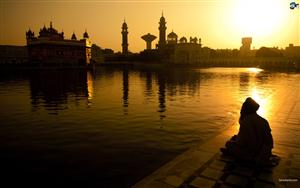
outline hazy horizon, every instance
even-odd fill
[[[263,46],[285,48],[291,43],[295,45],[300,45],[300,8],[292,10],[289,7],[290,0],[254,0],[250,1],[224,0],[204,1],[198,0],[194,1],[162,0],[145,1],[121,0],[108,1],[94,0],[83,1],[79,0],[48,1],[38,0],[0,0],[0,7],[1,14],[0,27],[0,44],[13,45],[26,45],[26,41],[25,32],[30,28],[37,36],[40,29],[45,25],[48,27],[51,20],[54,26],[59,32],[64,31],[64,35],[66,39],[71,38],[72,33],[75,32],[77,38],[81,38],[86,29],[92,42],[103,48],[110,48],[116,51],[121,51],[121,26],[125,18],[128,25],[128,32],[129,50],[133,52],[138,52],[144,50],[146,45],[141,36],[145,34],[150,33],[158,37],[158,23],[163,11],[167,24],[166,35],[173,30],[180,37],[185,36],[186,38],[193,37],[201,38],[203,46],[217,49],[224,48],[239,48],[241,45],[241,37],[253,37],[252,47],[259,48]],[[159,42],[157,38],[151,46]]]

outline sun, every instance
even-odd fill
[[[239,0],[234,2],[232,14],[233,18],[232,19],[234,26],[233,26],[237,34],[244,36],[250,36],[259,38],[260,37],[272,35],[276,33],[282,27],[285,20],[286,14],[289,8],[289,4],[288,1],[280,0]]]

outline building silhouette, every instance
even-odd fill
[[[28,54],[27,50],[25,46],[21,46],[5,45],[0,45],[0,65],[4,64],[11,65],[22,65],[27,63],[28,61]]]
[[[142,36],[141,38],[146,41],[146,48],[147,50],[151,50],[152,47],[151,46],[152,41],[156,39],[157,37],[153,35],[152,36],[149,32],[148,34]]]
[[[128,27],[126,21],[125,23],[125,19],[122,25],[122,33],[121,31],[122,37],[122,52],[123,54],[127,54],[128,52]]]
[[[91,54],[91,43],[87,31],[84,32],[82,39],[78,40],[74,32],[71,39],[64,39],[64,32],[59,33],[53,26],[51,21],[48,29],[44,24],[44,27],[40,29],[38,38],[37,36],[36,38],[34,32],[29,29],[26,33],[27,46],[29,61],[31,63],[52,64],[75,65],[86,65],[90,64]]]
[[[252,37],[243,37],[242,40],[242,46],[240,48],[240,56],[244,57],[251,56],[251,51]]]
[[[167,30],[166,23],[165,19],[162,12],[162,15],[160,19],[159,26],[159,37],[158,48],[163,48],[166,44],[166,28]]]
[[[156,37],[149,33],[140,37],[147,42],[146,50],[140,53],[143,59],[156,61],[159,60],[161,61],[181,64],[184,63],[184,64],[188,63],[190,64],[197,63],[201,60],[202,54],[201,42],[201,38],[194,37],[190,37],[190,42],[188,42],[187,38],[183,37],[178,40],[178,36],[173,30],[168,34],[166,39],[166,28],[167,30],[166,23],[167,23],[165,17],[162,15],[159,22],[159,41],[157,45],[155,50],[151,50],[151,43]]]
[[[166,61],[179,64],[192,64],[197,63],[202,60],[201,59],[202,50],[201,46],[201,38],[194,37],[190,37],[189,43],[186,37],[181,37],[178,41],[178,35],[172,30],[167,36],[167,41],[165,41],[165,37],[166,27],[165,28],[166,21],[164,17],[162,16],[160,20],[160,27],[159,25],[160,31],[160,36],[162,36],[162,41],[164,41],[165,42],[159,44],[163,44],[164,47],[158,49],[160,52],[162,58]]]
[[[289,46],[285,48],[285,53],[286,57],[291,58],[296,58],[300,59],[300,46],[294,46],[293,44],[289,44]]]

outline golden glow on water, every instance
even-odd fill
[[[229,137],[237,133],[239,128],[238,119],[241,106],[245,99],[250,96],[260,104],[259,114],[268,120],[272,129],[275,147],[293,144],[297,143],[299,124],[299,106],[294,106],[299,98],[299,73],[281,73],[256,69],[236,68],[179,69],[142,69],[116,68],[101,66],[94,72],[88,72],[76,70],[52,71],[41,70],[20,72],[9,74],[2,74],[0,82],[0,102],[2,111],[0,115],[0,136],[1,146],[7,152],[5,156],[11,156],[8,165],[4,165],[4,170],[18,172],[19,168],[15,164],[28,164],[35,169],[29,177],[35,177],[47,167],[51,167],[49,173],[45,177],[61,178],[66,173],[71,175],[68,179],[72,185],[74,179],[104,185],[103,187],[124,187],[130,178],[134,181],[141,176],[141,171],[146,172],[151,168],[155,169],[179,153],[206,141],[227,127],[234,124],[236,129],[231,132],[226,133]],[[24,156],[24,148],[33,159],[43,159],[43,166]],[[72,155],[72,167],[68,164],[62,166],[62,159]],[[94,169],[102,169],[94,176],[89,176],[89,172]],[[124,179],[124,174],[131,174],[125,182],[110,180],[119,179]],[[127,167],[137,168],[135,164],[139,165],[140,171],[133,171]],[[17,173],[15,178],[24,178],[24,173]],[[82,171],[84,173],[74,173],[74,167]],[[92,99],[92,107],[85,104]],[[144,159],[150,159],[158,162],[150,163]],[[82,153],[93,154],[88,156]],[[90,164],[85,165],[88,159]]]
[[[252,97],[260,106],[258,111],[256,112],[260,115],[264,117],[266,117],[268,115],[268,111],[270,107],[271,106],[267,103],[269,103],[267,98],[262,98],[264,97],[260,94],[261,92],[255,87],[254,87],[251,92],[251,96],[249,97]]]
[[[87,72],[87,84],[88,96],[88,100],[89,100],[93,99],[94,93],[93,81],[93,77],[91,73],[92,72]]]
[[[264,118],[268,120],[272,117],[269,116],[273,115],[269,112],[272,110],[273,107],[272,104],[272,97],[268,96],[269,97],[264,97],[263,94],[263,89],[261,90],[254,86],[250,91],[249,97],[253,98],[260,106],[257,112],[257,114],[258,114]],[[236,122],[234,127],[232,135],[233,134],[237,134],[237,133],[239,129],[239,124],[240,123]],[[244,96],[242,99],[241,97],[241,101],[244,102],[245,98]]]

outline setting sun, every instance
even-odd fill
[[[144,51],[145,43],[140,37],[148,33],[158,36],[158,23],[163,10],[167,24],[166,35],[173,31],[180,37],[198,37],[202,39],[203,46],[214,48],[239,48],[241,45],[241,37],[252,37],[253,41],[251,45],[257,49],[263,46],[272,47],[277,46],[281,48],[286,48],[292,42],[295,46],[300,44],[299,30],[300,8],[292,10],[289,7],[290,1],[286,0],[220,0],[204,1],[200,0],[194,1],[142,1],[89,1],[89,3],[82,1],[24,1],[24,3],[17,1],[5,1],[1,4],[0,37],[0,43],[4,44],[25,45],[25,37],[24,32],[29,29],[37,32],[45,24],[47,27],[52,20],[53,26],[59,30],[64,32],[66,38],[70,38],[73,32],[79,37],[87,29],[93,43],[105,48],[110,48],[116,51],[121,51],[121,25],[125,17],[128,27],[129,35],[128,33],[129,51],[134,52]],[[158,38],[153,43],[153,45],[158,43]],[[83,11],[82,7],[89,12]]]
[[[287,18],[287,13],[291,10],[282,7],[288,7],[286,1],[274,0],[263,0],[265,1],[257,0],[242,0],[240,1],[234,1],[233,21],[234,27],[237,33],[247,36],[252,36],[256,38],[269,36],[270,35],[275,36],[280,28],[284,27],[284,23],[288,21]]]

